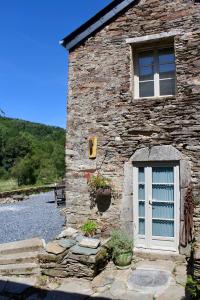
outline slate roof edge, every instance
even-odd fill
[[[72,50],[73,49],[82,42],[97,31],[98,30],[103,27],[110,21],[120,13],[127,8],[137,0],[114,0],[104,8],[78,28],[60,41],[60,44],[68,50]]]

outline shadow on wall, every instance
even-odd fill
[[[5,280],[0,279],[0,299],[11,300],[28,300],[26,299],[35,300],[82,300],[86,299],[107,300],[111,300],[111,298],[99,297],[94,297],[87,295],[75,293],[71,293],[60,290],[56,290],[50,291],[44,288],[34,287],[24,283],[16,282],[8,281],[7,281],[5,277]],[[20,279],[18,277],[17,281]],[[73,282],[73,277],[72,280]]]

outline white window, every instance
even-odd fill
[[[135,98],[154,97],[167,96],[171,96],[175,95],[176,91],[176,71],[174,50],[173,47],[168,47],[164,48],[156,48],[152,50],[144,50],[138,51],[135,57],[135,73],[134,80],[135,94]]]

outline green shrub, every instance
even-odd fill
[[[15,165],[12,169],[11,173],[14,178],[17,179],[18,184],[19,186],[24,185],[35,184],[36,182],[36,178],[34,164],[32,160],[30,158],[26,157],[23,159],[21,159],[17,161]]]
[[[196,300],[200,299],[200,284],[194,279],[193,278],[190,274],[187,279],[186,287],[186,291],[192,298],[193,299],[198,299]]]
[[[1,180],[5,180],[9,178],[9,173],[2,167],[0,167],[0,178]]]
[[[109,246],[112,250],[112,257],[113,259],[117,257],[119,255],[128,252],[132,252],[133,250],[133,240],[124,232],[120,230],[117,230],[112,232],[110,241],[109,242]]]
[[[81,229],[86,236],[91,236],[95,235],[97,228],[97,224],[96,222],[91,220],[87,220],[83,225],[81,228]]]

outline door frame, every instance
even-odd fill
[[[139,250],[157,251],[157,250],[166,252],[167,251],[179,253],[179,241],[180,219],[180,200],[179,167],[179,163],[171,161],[157,162],[152,162],[147,163],[141,162],[134,163],[133,168],[133,207],[134,241],[134,246],[136,250]],[[152,187],[151,177],[150,174],[152,174],[150,169],[155,166],[161,167],[164,166],[174,167],[174,238],[156,237],[152,237],[151,231],[152,229],[152,218],[150,206],[149,201],[151,197],[149,193],[148,186],[151,186],[151,191]],[[149,176],[147,185],[145,177],[145,212],[148,212],[147,218],[145,224],[145,236],[138,235],[139,225],[139,217],[138,213],[139,209],[138,192],[138,167],[142,167],[146,168],[148,176]],[[151,225],[149,229],[149,219]]]

